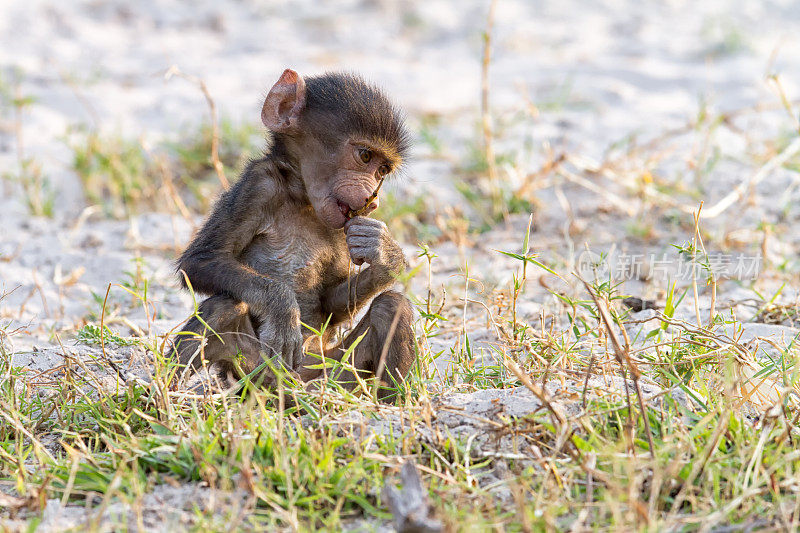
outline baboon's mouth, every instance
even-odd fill
[[[343,202],[339,200],[337,200],[337,204],[344,217],[349,220],[354,215],[354,211],[346,204]]]

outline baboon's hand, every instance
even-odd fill
[[[386,225],[382,221],[360,216],[355,216],[344,225],[349,252],[353,263],[360,265],[365,262],[373,266],[385,268],[395,274],[401,272],[404,267],[404,257],[401,249],[391,236]]]
[[[286,310],[280,309],[273,309],[261,317],[261,324],[258,330],[259,341],[269,356],[278,356],[290,370],[299,366],[303,359],[302,347],[303,341],[300,323],[300,314],[298,308],[291,308]]]

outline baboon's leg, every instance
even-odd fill
[[[203,358],[208,364],[221,363],[222,368],[231,369],[235,358],[242,370],[249,372],[261,363],[260,345],[246,304],[222,295],[217,295],[208,298],[199,305],[198,312],[202,322],[196,316],[191,318],[180,332],[174,338],[175,352],[181,364],[201,368]]]
[[[326,357],[341,360],[346,350],[357,339],[366,332],[364,337],[348,357],[348,362],[358,371],[360,378],[366,378],[376,375],[384,383],[391,385],[393,380],[400,382],[409,372],[415,357],[412,306],[406,297],[396,291],[388,291],[376,296],[364,317],[339,345],[326,349]],[[306,365],[320,364],[319,358],[310,355],[305,358],[303,366],[297,371],[304,382],[323,377],[323,369],[305,369]],[[342,370],[335,379],[348,389],[354,388],[357,382],[352,371]],[[379,392],[379,398],[386,399],[391,395],[391,391],[381,388]]]

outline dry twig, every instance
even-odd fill
[[[655,448],[640,383],[641,372],[639,371],[638,367],[630,357],[628,352],[624,350],[613,327],[613,322],[605,305],[596,295],[589,284],[585,280],[581,280],[589,294],[592,298],[598,310],[614,349],[615,356],[623,371],[623,379],[626,379],[625,374],[625,370],[630,371],[631,376],[637,396],[648,440],[649,450],[652,457],[655,457]],[[627,394],[627,384],[625,384],[625,389]],[[630,415],[631,409],[629,404],[629,413]]]
[[[489,70],[491,62],[491,40],[497,1],[491,0],[487,16],[486,24],[486,28],[483,34],[483,53],[481,75],[481,117],[484,145],[485,154],[492,191],[493,195],[497,196],[497,182],[498,178],[496,160],[493,142],[493,131],[490,110],[490,93]]]
[[[747,192],[757,185],[770,175],[777,169],[784,165],[787,161],[800,151],[800,137],[798,137],[778,154],[763,165],[750,179],[739,184],[733,190],[714,205],[706,209],[704,217],[708,219],[717,217],[745,196]]]
[[[219,127],[215,101],[213,99],[205,83],[201,78],[184,73],[176,65],[172,65],[164,74],[165,79],[168,80],[173,76],[178,76],[198,86],[205,98],[208,105],[211,121],[212,132],[211,147],[211,156],[212,164],[217,174],[219,180],[224,189],[228,189],[230,184],[224,172],[224,168],[219,156]]]

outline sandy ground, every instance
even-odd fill
[[[147,213],[120,220],[106,220],[89,208],[71,164],[72,156],[63,138],[70,127],[80,124],[151,143],[178,139],[187,127],[207,121],[207,107],[197,87],[181,79],[164,80],[164,72],[173,65],[204,80],[223,117],[257,125],[262,96],[286,66],[308,75],[338,69],[358,71],[386,88],[407,111],[417,142],[406,174],[389,188],[400,197],[433,197],[445,218],[451,205],[473,216],[454,186],[454,173],[479,138],[481,32],[485,25],[487,1],[195,2],[147,0],[133,3],[101,0],[78,2],[8,1],[0,2],[0,78],[20,80],[20,93],[36,98],[21,117],[25,156],[35,158],[58,193],[53,219],[30,217],[17,185],[6,179],[0,186],[0,319],[13,331],[14,364],[40,371],[60,365],[61,342],[76,351],[75,330],[97,316],[108,284],[133,283],[138,257],[159,317],[150,323],[133,300],[115,287],[110,298],[128,310],[109,318],[116,332],[167,331],[188,315],[192,299],[177,288],[172,261],[191,236],[193,222],[165,213]],[[753,176],[783,147],[779,142],[795,127],[764,75],[777,72],[787,97],[800,98],[800,4],[793,1],[498,1],[490,82],[499,151],[513,155],[514,164],[501,167],[503,177],[518,186],[546,164],[550,152],[572,156],[570,170],[585,181],[548,177],[536,182],[531,249],[566,272],[579,265],[586,242],[593,251],[643,255],[649,275],[634,276],[622,287],[628,292],[662,301],[669,277],[654,270],[653,254],[667,254],[665,271],[674,274],[680,263],[670,243],[682,243],[692,236],[691,212],[703,198],[708,208]],[[796,169],[766,166],[764,180],[718,216],[703,223],[711,249],[759,260],[758,290],[767,294],[789,281],[779,301],[797,301],[800,240],[800,178]],[[469,297],[494,303],[518,265],[495,250],[519,251],[529,216],[518,213],[482,235],[435,239],[434,287],[448,290],[447,316],[461,317],[465,264],[474,280]],[[617,145],[635,138],[640,145],[696,120],[701,109],[720,114],[760,105],[769,109],[735,116],[736,131],[722,130],[707,144],[698,134],[664,138],[663,150],[624,152]],[[520,300],[520,316],[530,321],[559,307],[547,290],[560,282],[537,274]],[[17,146],[12,109],[0,111],[0,169],[17,169]],[[717,302],[740,305],[740,318],[752,318],[752,280],[722,282]],[[493,341],[482,307],[470,304],[466,317],[476,341]],[[437,117],[435,132],[445,155],[437,154],[420,133],[425,117]],[[663,193],[640,179],[645,169],[673,188]],[[586,169],[620,155],[611,173],[588,173]],[[425,275],[412,282],[412,294],[425,295]],[[440,347],[452,346],[458,326],[441,336]],[[715,164],[699,178],[696,165],[713,159]],[[417,257],[417,242],[404,242],[409,257]],[[785,339],[796,331],[790,327],[770,332]],[[690,318],[693,308],[678,311]]]

